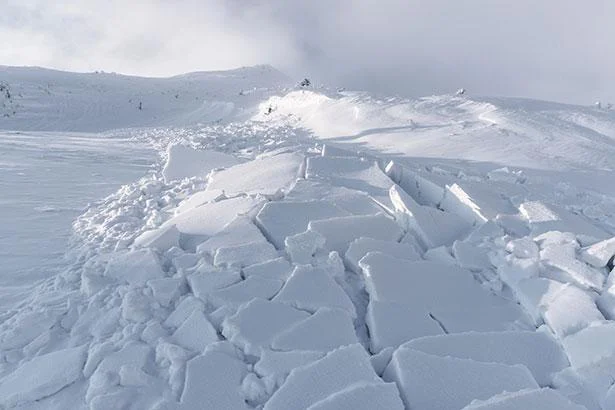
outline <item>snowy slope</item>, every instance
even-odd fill
[[[260,95],[235,103],[237,83],[227,84],[230,74],[200,74],[236,107],[220,123],[208,124],[216,116],[198,115],[187,105],[159,123],[144,121],[138,109],[113,125],[163,128],[112,131],[101,137],[132,136],[159,149],[167,164],[90,207],[74,224],[75,235],[64,271],[41,284],[26,298],[0,313],[0,408],[49,409],[364,409],[615,409],[614,294],[615,196],[612,192],[612,112],[545,102],[441,96],[417,100],[379,99],[365,94],[307,90],[276,92],[266,78]],[[96,130],[87,116],[52,123],[33,108],[11,120],[15,129],[27,129],[29,115],[51,129]],[[95,112],[102,100],[87,97],[89,89],[71,81],[71,87]],[[245,83],[259,84],[262,69],[246,70]],[[146,90],[143,79],[120,79]],[[104,101],[121,98],[110,92]],[[171,109],[160,99],[160,110]]]

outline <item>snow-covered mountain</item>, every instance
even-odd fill
[[[38,283],[24,284],[0,314],[0,408],[47,409],[350,409],[615,409],[615,343],[615,289],[612,271],[615,252],[615,197],[612,186],[615,164],[615,111],[519,99],[435,96],[412,100],[297,86],[269,66],[223,72],[190,74],[166,79],[147,79],[109,74],[74,74],[38,69],[2,67],[0,81],[9,91],[0,123],[6,156],[26,145],[35,149],[40,138],[96,138],[98,148],[128,140],[158,150],[161,160],[152,171],[88,207],[73,223],[74,235],[62,270]],[[126,166],[123,157],[106,156],[109,168]],[[52,160],[71,163],[75,158],[64,154]],[[5,286],[0,292],[10,298],[12,289]],[[127,156],[136,148],[122,145]]]

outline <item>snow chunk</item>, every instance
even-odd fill
[[[137,247],[149,247],[154,248],[162,252],[165,252],[173,247],[179,247],[180,233],[175,225],[169,225],[165,227],[147,231],[143,233],[135,239],[134,244]]]
[[[263,348],[269,348],[274,337],[294,324],[308,317],[309,314],[282,303],[268,301],[260,299],[254,299],[241,307],[236,314],[228,318],[223,322],[222,329],[222,333],[225,337],[236,345],[242,348],[246,354],[258,356]]]
[[[320,351],[327,352],[341,346],[353,344],[358,342],[354,329],[352,319],[346,311],[337,309],[321,308],[313,315],[295,324],[275,337],[272,342],[272,348],[276,350],[299,350]]]
[[[206,241],[198,245],[196,249],[198,253],[214,254],[219,248],[236,246],[249,243],[265,241],[266,240],[260,231],[248,216],[239,216],[226,225],[222,230]]]
[[[563,340],[563,346],[569,358],[571,365],[576,368],[580,368],[591,365],[615,355],[615,346],[613,342],[615,339],[615,322],[606,322],[587,327],[575,334],[567,337]]]
[[[584,410],[585,407],[575,404],[555,390],[547,388],[536,390],[522,390],[518,392],[510,393],[501,393],[485,401],[476,401],[463,408],[463,410],[524,410],[528,409],[553,410]]]
[[[210,293],[207,297],[207,301],[215,308],[226,306],[236,308],[242,304],[255,298],[266,299],[272,298],[281,288],[284,282],[280,280],[269,279],[253,276],[235,284]]]
[[[401,392],[402,398],[407,408],[443,410],[457,410],[468,404],[475,399],[487,399],[504,391],[518,391],[524,389],[535,389],[539,387],[527,368],[521,365],[510,366],[497,363],[484,363],[471,360],[448,357],[439,357],[407,348],[400,348],[394,354],[391,362],[385,372],[383,378],[387,381],[395,381]]]
[[[180,295],[180,291],[184,283],[184,278],[163,278],[148,281],[147,284],[152,290],[155,299],[162,307],[168,307],[171,302]]]
[[[390,218],[381,213],[377,215],[364,215],[333,218],[315,221],[311,221],[308,226],[308,229],[319,233],[326,239],[325,248],[336,251],[341,255],[345,253],[350,242],[359,237],[368,237],[381,240],[395,242],[400,240],[404,234],[400,227]]]
[[[214,172],[208,185],[207,190],[214,190],[219,189],[224,191],[228,195],[232,195],[241,193],[254,194],[260,193],[262,195],[273,196],[277,195],[279,191],[286,191],[291,184],[296,180],[300,166],[303,164],[304,156],[297,153],[283,153],[269,157],[264,157],[226,169],[226,170]]]
[[[515,257],[519,258],[528,259],[535,259],[539,257],[539,249],[536,243],[530,238],[525,237],[523,238],[509,241],[506,246],[506,250],[512,253]]]
[[[591,265],[597,268],[601,268],[606,266],[615,254],[615,237],[613,238],[599,242],[593,245],[582,250],[580,255],[582,260]]]
[[[114,253],[105,270],[104,275],[136,286],[143,285],[149,280],[162,278],[165,276],[157,257],[151,249],[140,249],[126,252]]]
[[[220,270],[193,274],[188,277],[188,281],[195,296],[206,302],[209,294],[216,290],[235,284],[241,280],[241,275],[239,271],[234,269],[223,269],[225,270]]]
[[[317,251],[323,248],[327,240],[318,232],[307,230],[307,231],[291,236],[286,237],[285,242],[286,251],[294,264],[310,264]]]
[[[279,255],[275,248],[263,239],[263,241],[254,242],[228,247],[220,247],[216,252],[214,258],[214,266],[220,266],[235,267],[239,268],[257,263],[260,263],[277,258]]]
[[[492,265],[490,261],[487,248],[464,241],[455,241],[452,246],[452,250],[458,264],[463,268],[475,271],[490,269]]]
[[[167,147],[167,159],[162,172],[165,182],[193,177],[205,177],[212,169],[230,167],[241,162],[238,159],[230,155],[215,151],[197,150],[185,145],[174,144]]]
[[[193,296],[187,296],[177,305],[175,309],[167,318],[164,322],[164,326],[177,328],[187,319],[194,310],[198,310],[203,311],[205,307],[203,301]]]
[[[174,213],[176,215],[182,213],[200,206],[207,203],[214,202],[221,200],[225,198],[224,192],[221,190],[204,190],[196,192],[185,199],[175,208]]]
[[[517,290],[517,284],[521,281],[528,278],[536,277],[539,275],[540,269],[539,263],[535,260],[531,259],[521,259],[514,257],[507,257],[505,261],[496,268],[501,280],[514,290]]]
[[[291,265],[283,256],[272,260],[244,267],[242,271],[243,275],[246,279],[253,276],[256,277],[260,277],[266,279],[281,280],[285,281],[290,276],[292,269]]]
[[[371,366],[368,355],[360,345],[355,344],[332,351],[322,359],[302,367],[297,368],[291,372],[286,381],[264,406],[264,410],[280,410],[309,408],[313,404],[328,397],[333,394],[359,383],[382,383]]]
[[[5,407],[11,407],[42,399],[55,393],[74,382],[81,377],[84,364],[86,359],[87,345],[57,351],[36,357],[22,365],[0,381],[0,406]]]
[[[278,386],[282,384],[290,372],[296,368],[311,363],[324,357],[325,352],[306,351],[298,350],[286,352],[273,351],[268,349],[263,349],[260,360],[255,364],[254,369],[256,373],[263,377],[273,381],[274,386]]]
[[[518,281],[511,280],[506,282],[512,288],[516,298],[521,305],[532,318],[537,325],[542,323],[542,313],[549,304],[563,288],[565,284],[546,278],[537,278],[531,277],[526,279],[522,279]]]
[[[504,199],[501,195],[494,191],[492,186],[483,183],[463,182],[459,182],[446,187],[445,195],[440,205],[443,210],[458,214],[471,223],[475,222],[480,224],[496,218],[497,214],[516,214],[517,210],[508,199]]]
[[[403,410],[404,408],[397,387],[392,383],[364,383],[355,385],[334,394],[310,406],[307,410],[354,410],[358,409],[383,410]]]
[[[269,240],[274,244],[277,249],[284,249],[284,242],[286,237],[298,234],[305,231],[309,223],[316,220],[350,215],[349,213],[326,201],[308,201],[306,202],[270,202],[266,204],[257,215],[255,221],[261,228]]]
[[[207,351],[207,352],[188,361],[186,368],[186,377],[185,386],[181,398],[182,407],[186,409],[194,409],[201,408],[206,404],[206,408],[232,410],[250,410],[249,406],[245,403],[244,398],[240,393],[240,388],[243,380],[247,373],[246,365],[241,361],[224,353],[216,351]]]
[[[377,251],[400,259],[413,260],[420,260],[421,258],[419,251],[416,247],[408,243],[402,243],[387,241],[364,237],[360,237],[351,243],[344,257],[346,263],[355,273],[360,273],[361,269],[358,264],[360,259],[364,257],[367,253]]]
[[[386,166],[385,173],[395,182],[419,204],[429,206],[437,206],[441,201],[444,195],[444,189],[445,181],[440,179],[439,175],[431,174],[428,178],[398,164],[392,161]]]
[[[444,357],[448,356],[463,359],[469,359],[481,362],[490,362],[510,365],[521,364],[526,366],[532,373],[539,385],[544,386],[551,385],[552,375],[569,366],[568,359],[558,344],[551,336],[544,332],[528,331],[507,331],[505,332],[486,332],[482,333],[474,332],[425,337],[412,340],[401,346],[401,348],[411,348],[429,354]]]
[[[543,318],[546,324],[550,327],[557,337],[562,338],[577,332],[593,323],[604,321],[604,317],[598,309],[592,297],[586,292],[572,285],[565,285],[554,295],[553,299],[548,302],[543,313]]]
[[[605,279],[602,273],[582,262],[578,261],[575,257],[574,250],[570,251],[568,245],[556,246],[555,245],[544,248],[540,253],[543,263],[565,272],[571,281],[586,289],[601,290]]]
[[[322,307],[337,308],[345,310],[354,318],[356,318],[356,311],[352,302],[346,293],[324,269],[305,265],[301,266],[297,266],[279,293],[273,300],[277,302],[287,303],[299,309],[306,310],[313,312]]]
[[[326,157],[358,157],[358,153],[353,151],[348,150],[335,146],[328,144],[323,144],[321,151],[321,156]]]
[[[196,352],[202,352],[206,346],[219,340],[215,329],[205,316],[203,312],[199,310],[194,310],[192,313],[184,322],[173,334],[173,338],[179,345]]]
[[[440,263],[448,265],[457,265],[455,258],[451,254],[449,250],[446,246],[441,246],[439,247],[430,249],[425,252],[424,257],[426,260]]]
[[[424,247],[429,248],[452,244],[455,240],[465,236],[471,229],[472,225],[462,218],[457,215],[434,208],[420,205],[411,197],[396,186],[392,186],[389,192],[392,201],[399,218],[404,226],[415,233]]]

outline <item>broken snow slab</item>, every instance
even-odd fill
[[[599,362],[615,355],[615,345],[613,342],[615,339],[615,322],[601,322],[585,328],[577,333],[567,337],[563,341],[563,346],[573,367],[579,369]]]
[[[193,311],[197,310],[204,311],[205,306],[202,300],[192,295],[188,295],[183,299],[177,305],[171,314],[166,319],[163,324],[168,327],[177,328],[191,315]]]
[[[207,150],[197,150],[185,145],[175,144],[167,147],[167,159],[162,172],[165,182],[186,178],[197,177],[206,177],[213,169],[230,167],[240,163],[238,159],[228,154]]]
[[[462,409],[464,410],[525,410],[529,409],[552,410],[587,410],[584,406],[572,402],[557,391],[550,388],[542,388],[544,389],[523,390],[511,393],[505,392],[483,401],[475,401]]]
[[[363,383],[351,386],[324,399],[310,406],[307,410],[354,410],[358,409],[383,410],[403,410],[404,408],[396,385],[392,383]]]
[[[454,241],[452,248],[453,254],[457,261],[457,264],[463,268],[475,271],[479,271],[493,268],[489,258],[489,249],[480,245],[473,244],[466,241]]]
[[[602,288],[605,280],[603,273],[576,259],[574,248],[570,245],[552,245],[544,248],[540,253],[541,258],[543,263],[555,268],[565,273],[571,282],[585,289],[598,290],[599,292]]]
[[[562,339],[567,336],[575,333],[590,325],[603,321],[604,317],[598,309],[592,296],[588,293],[572,285],[568,284],[562,287],[546,305],[542,314],[545,324],[547,324],[558,338]]]
[[[286,237],[285,242],[286,251],[291,260],[295,264],[311,264],[313,258],[318,251],[322,250],[327,240],[319,233],[308,229],[307,231],[294,235]]]
[[[563,209],[555,205],[545,203],[537,201],[523,202],[519,207],[519,211],[528,221],[532,230],[532,234],[536,236],[550,231],[571,232],[579,236],[589,238],[589,242],[595,242],[607,239],[610,237],[607,233],[597,227],[584,218]]]
[[[426,249],[452,244],[455,240],[466,236],[472,228],[472,224],[461,217],[455,214],[439,210],[440,209],[420,205],[411,197],[397,186],[393,186],[389,192],[393,204],[398,218],[406,228],[414,232],[421,243]]]
[[[402,243],[387,241],[364,237],[360,237],[352,242],[344,256],[344,260],[347,266],[355,272],[360,274],[361,270],[358,264],[360,259],[364,257],[367,253],[377,251],[400,259],[415,260],[421,260],[420,250],[415,246],[410,243]]]
[[[174,213],[176,215],[187,211],[195,208],[204,204],[212,202],[216,202],[225,198],[225,196],[222,190],[203,190],[195,193],[186,198],[175,208]]]
[[[203,312],[197,309],[193,311],[180,327],[173,333],[173,340],[183,347],[196,352],[202,352],[207,345],[218,341],[218,336],[216,331]]]
[[[219,289],[221,289],[241,281],[241,275],[239,270],[235,269],[224,269],[220,270],[214,270],[206,272],[196,273],[188,276],[187,280],[194,295],[206,302],[209,294]]]
[[[432,410],[456,410],[464,407],[476,399],[484,400],[505,391],[513,392],[525,389],[535,389],[539,387],[526,366],[518,365],[511,366],[498,363],[485,363],[472,360],[449,357],[441,357],[424,353],[410,348],[400,348],[393,355],[392,359],[383,376],[385,381],[395,381],[400,391],[406,408]]]
[[[286,192],[297,177],[300,168],[304,160],[304,156],[297,153],[282,153],[274,156],[258,158],[252,161],[235,166],[222,171],[214,172],[207,187],[207,190],[220,190],[224,191],[226,195],[233,195],[242,193],[251,194],[261,194],[267,196],[274,197],[278,196],[280,192]]]
[[[212,292],[207,296],[207,302],[216,309],[225,306],[236,308],[244,303],[256,298],[265,299],[269,299],[276,295],[281,288],[284,282],[280,280],[260,278],[255,275],[244,280],[232,285]]]
[[[249,410],[250,408],[246,403],[240,389],[243,380],[247,373],[247,366],[243,362],[220,351],[208,351],[188,361],[186,368],[185,386],[180,400],[181,408],[188,410],[200,408],[234,410]]]
[[[329,202],[316,200],[318,201],[295,202],[270,202],[265,205],[256,216],[255,221],[261,228],[266,237],[274,244],[277,249],[284,249],[286,237],[295,235],[305,231],[310,221],[335,217],[347,216],[351,214],[341,209]]]
[[[331,276],[327,271],[321,268],[317,268],[307,265],[304,265],[296,267],[280,292],[275,296],[274,301],[288,304],[302,310],[306,310],[311,312],[315,312],[322,307],[337,308],[342,309],[348,312],[352,318],[356,318],[357,314],[354,305],[347,294],[342,288]]]
[[[275,351],[267,349],[263,349],[260,359],[254,366],[254,371],[260,376],[269,380],[273,387],[280,386],[284,381],[289,373],[294,369],[311,363],[324,357],[325,352],[321,352],[298,350],[285,352],[281,351]]]
[[[86,359],[87,345],[57,351],[36,357],[23,364],[7,376],[0,380],[0,406],[7,408],[36,401],[56,393],[74,382],[82,376],[82,370]]]
[[[292,271],[292,266],[284,256],[264,262],[255,264],[242,268],[243,275],[246,279],[253,276],[256,277],[260,277],[266,279],[280,280],[285,281],[290,275]]]
[[[373,353],[378,353],[387,348],[396,348],[409,340],[424,336],[437,335],[444,333],[437,321],[425,309],[413,309],[403,304],[382,302],[375,300],[371,300],[368,305],[365,319],[370,335],[370,351]]]
[[[349,150],[328,144],[323,144],[321,151],[321,156],[326,157],[358,157],[361,155],[355,151]]]
[[[146,231],[137,237],[134,241],[134,245],[137,247],[147,247],[154,248],[162,252],[165,252],[173,247],[179,247],[180,233],[175,225],[167,225],[167,226],[152,230]]]
[[[340,186],[364,192],[368,194],[377,202],[382,206],[391,211],[393,208],[388,195],[388,190],[394,184],[391,180],[379,167],[375,161],[361,158],[343,157],[310,157],[307,159],[306,174],[306,179],[319,179],[327,181],[333,185]]]
[[[580,254],[581,259],[587,263],[597,268],[604,268],[612,260],[615,255],[615,237],[610,239],[599,242],[588,247],[582,250]]]
[[[309,230],[317,232],[326,239],[324,247],[329,250],[337,251],[341,255],[345,254],[351,241],[360,237],[367,237],[380,240],[396,242],[402,238],[404,233],[394,220],[383,214],[367,215],[340,217],[311,221],[308,226]]]
[[[294,369],[290,374],[283,385],[273,395],[265,405],[264,410],[306,409],[315,403],[347,388],[360,383],[383,383],[373,370],[368,355],[360,344],[356,344],[340,348],[331,352],[321,359],[305,366]]]
[[[205,253],[213,255],[220,247],[230,247],[255,242],[265,242],[266,240],[256,225],[252,221],[250,217],[246,216],[237,216],[212,237],[197,246],[196,249],[198,253]]]
[[[437,174],[416,172],[391,161],[385,168],[386,174],[416,201],[418,204],[433,207],[437,206],[441,201],[444,196],[446,184],[452,183],[452,178],[447,178]]]
[[[165,276],[155,253],[150,249],[140,249],[123,252],[114,253],[109,261],[104,272],[104,276],[110,277],[122,282],[126,282],[132,285],[144,285],[148,280],[159,279]]]
[[[531,277],[517,281],[507,281],[519,303],[532,318],[537,326],[543,323],[542,314],[551,301],[555,299],[556,295],[562,290],[565,285],[559,282],[545,278]]]
[[[322,308],[311,316],[293,325],[275,337],[272,342],[272,348],[276,350],[286,351],[299,350],[318,351],[327,352],[342,346],[358,343],[353,324],[353,320],[346,310]]]
[[[567,357],[555,339],[545,332],[527,331],[505,331],[503,332],[473,332],[424,337],[412,340],[401,346],[401,348],[409,348],[433,355],[444,357],[448,356],[463,359],[469,359],[481,362],[506,364],[510,365],[521,364],[527,367],[532,373],[539,385],[544,386],[550,385],[553,375],[569,366]]]
[[[214,260],[214,265],[219,267],[221,266],[242,268],[242,267],[264,262],[275,259],[279,256],[277,251],[274,246],[263,239],[264,240],[226,247],[219,247],[215,253]]]
[[[397,303],[432,316],[449,332],[504,330],[516,321],[522,320],[524,315],[517,305],[486,290],[475,280],[471,272],[456,266],[427,261],[410,261],[394,258],[375,251],[365,256],[359,263],[363,270],[366,289],[372,300],[390,303]],[[447,295],[446,299],[441,295]]]
[[[223,327],[222,334],[234,344],[243,349],[246,354],[259,356],[263,348],[269,348],[273,339],[280,333],[298,322],[310,316],[308,313],[296,309],[286,304],[260,299],[255,299],[240,307],[236,314],[226,319],[223,323]]]
[[[498,214],[517,214],[517,209],[512,205],[511,201],[498,192],[503,188],[504,183],[492,184],[464,181],[446,187],[445,195],[440,205],[443,210],[457,214],[467,220],[468,222],[481,224],[490,220],[495,219]],[[519,188],[513,184],[506,184],[505,195],[510,196],[517,195],[521,193]]]

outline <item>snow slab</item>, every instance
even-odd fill
[[[403,304],[382,302],[371,299],[368,305],[365,319],[370,335],[370,351],[373,353],[379,353],[384,349],[393,347],[396,348],[400,345],[408,341],[419,337],[433,335],[438,335],[444,332],[436,320],[433,319],[425,309],[414,309]]]
[[[166,319],[163,324],[167,327],[177,328],[191,315],[193,311],[197,310],[204,311],[205,306],[203,301],[191,295],[188,295],[179,302],[173,311]]]
[[[263,349],[260,359],[254,366],[255,372],[262,377],[267,378],[272,380],[276,386],[281,385],[284,381],[289,373],[294,369],[311,363],[324,357],[325,352],[317,352],[313,351],[297,350],[285,352]]]
[[[270,202],[265,205],[256,216],[255,221],[269,240],[274,244],[277,249],[284,249],[284,242],[286,237],[298,234],[306,230],[310,221],[351,215],[347,212],[326,201],[317,201],[311,201],[297,202],[293,201],[289,202]]]
[[[197,246],[196,251],[202,254],[204,253],[213,255],[220,247],[230,247],[255,242],[266,241],[266,240],[256,225],[252,221],[250,217],[246,216],[237,216],[212,237]]]
[[[241,275],[238,269],[223,269],[221,270],[215,270],[208,272],[191,274],[187,279],[191,289],[195,296],[204,301],[208,301],[208,295],[216,290],[221,289],[241,281]]]
[[[452,357],[490,363],[498,363],[510,365],[521,364],[527,367],[532,373],[539,385],[544,386],[551,385],[552,375],[569,366],[567,357],[557,342],[551,336],[544,332],[528,331],[506,331],[504,332],[473,332],[424,337],[412,340],[404,344],[400,348],[409,348],[433,355],[444,357]]]
[[[406,192],[418,203],[422,205],[433,207],[437,206],[441,201],[444,196],[445,191],[444,187],[450,180],[444,179],[438,175],[434,174],[427,175],[419,173],[404,167],[390,160],[385,169],[386,174]]]
[[[219,152],[207,150],[197,150],[185,145],[174,144],[167,147],[167,159],[162,172],[165,182],[186,178],[207,176],[212,170],[220,168],[226,168],[240,163],[239,160],[231,155]]]
[[[361,273],[361,269],[358,263],[367,253],[377,251],[400,259],[417,260],[421,260],[420,250],[411,244],[380,240],[372,238],[360,237],[352,242],[344,256],[344,261],[349,268],[356,273]]]
[[[277,251],[272,244],[264,240],[260,241],[226,247],[220,247],[216,252],[214,258],[214,265],[218,267],[222,266],[242,268],[242,267],[264,262],[275,259],[279,256]]]
[[[139,247],[154,248],[161,252],[165,252],[173,247],[179,247],[180,233],[175,225],[168,225],[162,228],[146,231],[137,237],[134,241],[134,246]]]
[[[304,156],[298,153],[280,153],[282,154],[268,157],[264,157],[226,169],[226,170],[214,172],[207,187],[207,190],[223,190],[226,195],[233,195],[242,193],[251,194],[260,194],[268,196],[277,196],[280,191],[286,192],[298,176],[298,172],[304,160]]]
[[[212,202],[216,202],[225,198],[224,192],[221,190],[204,190],[193,193],[178,204],[174,211],[175,215],[182,213],[195,208],[204,204]]]
[[[79,379],[82,375],[82,370],[86,359],[87,345],[59,350],[44,355],[38,356],[23,364],[7,376],[0,380],[0,407],[12,407],[42,399],[55,393]]]
[[[324,399],[308,407],[308,410],[355,410],[359,409],[382,410],[404,410],[403,402],[400,397],[399,392],[395,384],[391,383],[364,383],[351,386]]]
[[[267,279],[280,280],[285,281],[290,275],[292,271],[292,266],[283,256],[275,259],[245,267],[242,269],[243,275],[246,279],[253,276]]]
[[[284,384],[273,395],[265,405],[263,410],[274,410],[305,409],[337,392],[359,383],[382,383],[381,379],[376,375],[370,363],[368,355],[360,344],[356,344],[340,348],[331,352],[321,359],[305,366],[294,369],[287,378]]]
[[[323,144],[321,151],[321,156],[326,157],[356,157],[360,156],[358,152],[351,151],[346,149],[331,145],[332,144]]]
[[[390,189],[389,194],[398,217],[404,227],[414,232],[422,244],[427,249],[451,244],[457,239],[465,237],[471,230],[472,224],[455,214],[439,210],[440,209],[420,205],[409,195],[398,187],[394,186]]]
[[[580,368],[591,365],[615,355],[615,345],[613,342],[615,339],[615,322],[604,322],[587,327],[575,334],[567,337],[563,340],[563,346],[569,358],[571,365],[576,368]]]
[[[546,278],[529,277],[518,281],[507,281],[506,283],[511,287],[516,298],[520,304],[531,317],[536,325],[543,323],[542,314],[545,309],[562,289],[565,285],[559,282]]]
[[[615,237],[610,239],[599,242],[588,247],[582,250],[580,254],[581,259],[587,263],[597,268],[601,268],[606,266],[615,254]]]
[[[598,290],[602,289],[605,279],[603,273],[590,266],[583,262],[579,261],[575,258],[574,250],[569,251],[570,245],[552,245],[544,248],[540,253],[541,259],[543,263],[560,270],[566,274],[572,282],[585,289]]]
[[[492,265],[489,258],[489,249],[485,247],[471,243],[467,241],[461,241],[457,240],[453,243],[452,250],[453,254],[457,262],[457,264],[463,268],[474,271],[478,271],[491,269]]]
[[[540,270],[540,266],[538,260],[528,259],[523,259],[512,257],[509,254],[505,259],[497,268],[497,272],[501,280],[512,289],[517,289],[519,281],[539,276]]]
[[[174,332],[172,336],[175,342],[181,346],[196,352],[202,352],[206,346],[219,340],[216,331],[203,312],[197,309],[193,311],[180,327]]]
[[[545,388],[541,389],[526,390],[510,393],[502,393],[484,401],[476,401],[463,408],[463,410],[525,410],[529,409],[552,410],[584,410],[585,407],[574,403],[557,391],[550,388]]]
[[[182,288],[184,287],[185,280],[182,278],[163,278],[161,279],[148,280],[147,285],[151,288],[155,300],[163,307],[168,307],[173,300],[180,296]]]
[[[311,221],[308,226],[309,230],[317,232],[323,236],[326,240],[324,247],[329,250],[337,251],[340,255],[344,255],[350,243],[355,239],[361,237],[367,237],[380,240],[396,242],[402,238],[404,233],[394,220],[383,214],[365,215],[340,217]]]
[[[379,167],[375,161],[362,158],[344,157],[319,157],[307,157],[306,176],[307,179],[319,179],[324,180],[336,186],[340,186],[364,192],[370,195],[374,200],[387,209],[392,211],[393,207],[388,196],[388,189],[394,184],[391,180]]]
[[[456,183],[446,187],[445,194],[440,206],[443,210],[457,214],[465,219],[470,223],[476,223],[481,224],[495,218],[499,214],[516,214],[517,210],[509,200],[504,198],[495,190],[492,184],[470,182],[465,181]],[[518,193],[516,189],[512,193]]]
[[[240,392],[242,382],[247,373],[247,366],[241,361],[224,353],[216,351],[208,351],[188,361],[186,368],[185,386],[181,398],[181,408],[186,410],[199,408],[233,410],[250,410]]]
[[[115,253],[110,260],[105,268],[104,275],[111,278],[137,286],[142,286],[149,280],[164,278],[165,275],[163,271],[156,255],[151,249],[141,249]]]
[[[251,276],[242,281],[224,288],[212,292],[206,297],[209,304],[215,308],[219,308],[225,306],[235,308],[255,298],[265,299],[269,299],[276,295],[283,286],[284,282],[280,280],[263,278],[256,276]]]
[[[401,396],[407,408],[415,409],[452,410],[457,410],[467,405],[476,399],[487,399],[504,391],[513,392],[525,389],[535,389],[539,387],[526,366],[518,365],[513,366],[496,363],[487,363],[449,357],[442,357],[431,355],[408,348],[400,348],[393,355],[392,359],[383,376],[385,381],[395,381],[401,392]]]
[[[365,256],[359,263],[363,270],[366,288],[371,300],[389,303],[398,303],[418,312],[433,316],[449,332],[504,330],[512,323],[523,318],[523,314],[517,305],[487,291],[473,278],[471,272],[455,266],[427,261],[408,261],[395,258],[375,252]],[[441,295],[448,295],[444,299]]]
[[[328,272],[322,268],[317,268],[307,265],[296,266],[291,275],[279,293],[274,297],[274,301],[288,304],[302,310],[306,310],[312,312],[316,312],[320,307],[338,308],[347,311],[353,319],[357,317],[355,307],[349,297],[339,284],[338,285]]]
[[[544,309],[543,316],[544,321],[551,329],[558,338],[562,339],[567,336],[575,333],[592,324],[604,321],[604,317],[598,309],[592,296],[586,292],[572,285],[568,284],[563,287],[548,303]]]
[[[308,264],[312,263],[312,259],[318,251],[322,250],[327,240],[319,233],[308,229],[307,231],[294,235],[286,237],[284,242],[285,244],[286,251],[293,264]]]
[[[342,346],[358,343],[353,324],[352,317],[345,310],[325,308],[321,308],[311,316],[293,325],[276,336],[273,340],[271,345],[273,349],[283,351],[302,350],[328,352]]]
[[[222,329],[222,334],[234,344],[243,349],[246,354],[259,356],[262,350],[270,347],[273,340],[277,335],[287,329],[291,326],[310,316],[308,313],[296,309],[286,304],[260,299],[255,299],[240,307],[236,314],[228,318],[223,322]]]

